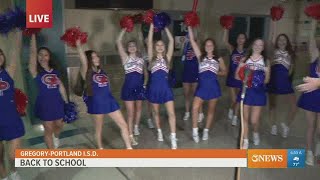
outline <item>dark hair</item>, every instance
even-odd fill
[[[244,33],[239,33],[237,36],[237,38],[234,45],[235,50],[238,46],[237,39],[238,39],[240,35],[244,35],[245,39],[245,43],[243,45],[244,48],[246,48],[248,44],[247,45],[248,40],[247,35]]]
[[[253,52],[252,48],[253,48],[254,43],[258,40],[260,40],[264,42],[264,40],[260,38],[257,38],[253,40],[249,48],[248,49],[245,59],[245,62],[252,56]],[[263,57],[265,65],[267,65],[268,61],[267,63],[266,47],[264,44],[264,48],[262,52],[261,51],[261,56]]]
[[[2,65],[1,64],[0,69],[5,69],[6,65],[6,57],[2,49],[0,49],[0,56],[1,54],[4,58],[4,61]]]
[[[93,70],[92,68],[94,65],[92,59],[92,54],[97,52],[92,50],[88,50],[84,52],[86,53],[85,54],[87,59],[87,63],[88,67],[85,79],[85,92],[86,92],[88,96],[92,96],[93,94],[93,88],[90,80],[91,80],[93,74]],[[101,66],[96,67],[99,69],[101,69]]]
[[[200,61],[204,61],[202,60],[207,56],[207,52],[205,50],[205,46],[208,41],[211,41],[212,42],[214,47],[213,54],[214,57],[218,57],[217,50],[217,48],[215,40],[211,38],[206,38],[208,39],[205,39],[201,46],[200,51],[201,49],[201,54]]]
[[[42,47],[38,48],[37,54],[39,54],[41,50],[44,50],[48,52],[49,56],[49,60],[48,64],[49,68],[55,69],[56,67],[56,65],[53,59],[53,55],[50,49],[46,47]],[[38,73],[44,71],[44,69],[40,64],[38,60],[37,61],[37,71]]]
[[[289,37],[285,34],[279,34],[276,39],[275,44],[275,48],[278,49],[279,49],[278,42],[280,37],[282,36],[286,39],[287,43],[285,50],[288,51],[288,52],[291,57],[293,61],[295,57],[295,54],[291,43]]]

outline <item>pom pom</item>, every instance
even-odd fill
[[[253,72],[253,74],[252,87],[256,88],[263,87],[264,85],[265,76],[265,72],[261,70],[257,70]]]
[[[13,8],[15,9],[10,9],[6,14],[8,22],[8,23],[12,24],[13,29],[14,28],[18,28],[22,30],[25,29],[26,25],[26,12],[22,9],[18,7]]]
[[[184,19],[184,23],[188,26],[195,27],[199,25],[200,23],[199,17],[198,16],[196,12],[189,12],[185,15]]]
[[[132,31],[134,27],[134,21],[132,17],[130,16],[125,16],[121,19],[120,24],[121,28],[122,28],[124,29],[125,27],[127,32],[132,32]]]
[[[65,121],[63,122],[70,123],[71,123],[78,119],[78,114],[76,106],[76,104],[72,102],[68,102],[70,103],[66,103],[64,107],[64,115],[65,113],[63,120]]]
[[[220,19],[220,23],[222,27],[229,30],[232,29],[233,25],[234,18],[233,16],[223,15],[225,16],[221,16]]]
[[[151,24],[153,22],[153,18],[155,14],[156,13],[152,10],[148,10],[148,12],[147,10],[143,17],[143,22],[145,22],[147,24]]]
[[[143,21],[143,16],[140,12],[139,14],[133,15],[132,17],[135,24],[141,24]]]
[[[26,114],[26,109],[28,102],[28,98],[21,90],[16,88],[15,91],[14,97],[17,109],[18,112],[20,116],[25,116]]]
[[[24,29],[22,33],[24,36],[28,36],[29,37],[33,35],[33,34],[37,34],[42,30],[39,28],[27,28],[25,29]]]
[[[81,32],[80,27],[74,27],[67,29],[63,36],[62,35],[60,39],[66,43],[67,43],[67,45],[72,47],[76,47],[76,41],[79,40],[81,41],[81,44],[85,44],[87,41],[87,37],[88,37],[87,33],[83,32]]]
[[[252,69],[251,71],[247,66],[242,66],[244,67],[241,67],[238,73],[240,80],[243,82],[245,78],[245,71],[249,70],[250,71],[249,74],[247,81],[247,87],[250,87],[248,88],[252,87],[253,75]]]
[[[164,12],[163,12],[156,14],[153,19],[153,21],[155,29],[159,30],[159,31],[163,30],[166,26],[170,25],[171,21],[171,20],[168,14]]]
[[[306,7],[304,11],[306,15],[313,18],[317,20],[320,20],[320,3],[316,3],[318,4],[313,4]]]
[[[6,35],[11,31],[13,27],[11,23],[10,25],[10,21],[8,21],[7,15],[3,14],[1,15],[0,16],[0,34]]]
[[[280,6],[273,6],[270,10],[270,14],[272,18],[273,21],[277,21],[281,19],[283,16],[284,12],[284,8]]]

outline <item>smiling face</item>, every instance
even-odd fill
[[[205,48],[204,48],[206,53],[213,53],[215,47],[213,41],[211,40],[207,40],[205,43]]]
[[[277,41],[277,45],[279,49],[284,50],[286,49],[288,42],[287,38],[285,36],[281,35],[281,37],[280,35]]]
[[[243,46],[245,44],[246,40],[246,36],[243,34],[239,34],[237,38],[237,45]]]
[[[136,42],[128,42],[127,49],[127,51],[130,53],[128,54],[133,54],[137,52],[137,46]]]
[[[256,40],[255,40],[252,47],[253,53],[257,54],[261,54],[264,49],[264,41],[260,39]]]
[[[50,53],[49,51],[45,49],[41,49],[38,53],[38,61],[40,65],[42,68],[50,66],[49,65],[50,57]]]
[[[98,53],[94,52],[91,54],[92,62],[93,66],[97,67],[100,66],[100,57],[96,54]]]
[[[5,57],[3,52],[0,48],[0,69],[3,68],[3,67],[5,63]]]
[[[155,45],[155,50],[157,54],[163,54],[165,51],[165,45],[163,41],[161,40],[160,40],[156,42]]]

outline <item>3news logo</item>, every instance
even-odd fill
[[[305,150],[301,149],[277,150],[270,149],[266,149],[262,150],[261,149],[257,150],[248,150],[248,167],[251,168],[304,168],[305,166]]]
[[[29,28],[51,28],[53,23],[52,22],[53,16],[52,18],[53,13],[52,6],[52,0],[26,0],[26,27]]]

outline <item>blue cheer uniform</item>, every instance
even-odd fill
[[[217,75],[219,71],[219,60],[212,58],[205,57],[202,62],[199,63],[199,77],[198,84],[197,88],[195,92],[195,96],[200,98],[203,100],[209,100],[217,98],[221,96],[221,92],[219,83],[217,77]]]
[[[89,83],[91,83],[93,92],[93,96],[87,96],[85,101],[88,109],[88,113],[91,114],[107,114],[113,112],[114,112],[120,109],[120,106],[112,95],[110,89],[110,87],[108,78],[106,74],[103,70],[99,70],[99,72],[94,72],[92,73],[92,77]]]
[[[298,107],[299,107],[305,110],[313,112],[320,113],[320,89],[318,89],[316,90],[311,92],[305,93],[302,94],[299,99],[298,103]],[[318,59],[317,58],[310,66],[310,77],[316,78],[320,78],[320,60]]]
[[[241,81],[236,79],[235,76],[236,71],[238,67],[240,61],[244,56],[245,58],[245,51],[243,51],[241,52],[236,49],[234,49],[231,54],[230,56],[230,60],[229,69],[226,81],[226,85],[229,87],[236,88],[240,88],[242,87],[242,83]]]
[[[1,70],[0,68],[0,141],[8,141],[24,136],[25,132],[24,125],[21,119],[17,110],[17,107],[14,98],[14,82],[6,70]]]
[[[144,94],[143,96],[144,91],[143,87],[144,79],[144,74],[143,70],[144,66],[144,61],[142,58],[136,57],[137,58],[128,57],[128,58],[124,64],[125,74],[125,81],[122,87],[121,95],[121,99],[125,101],[129,101],[144,100]]]
[[[147,92],[147,95],[149,102],[156,104],[163,104],[167,102],[175,100],[174,99],[173,92],[170,86],[168,76],[169,70],[166,63],[165,59],[161,58],[163,59],[156,59],[152,67],[151,68],[151,75]]]
[[[291,67],[292,61],[290,54],[286,51],[284,51],[277,49],[274,54],[273,60],[271,65],[271,74],[270,81],[267,86],[268,90],[269,93],[274,94],[289,94],[294,93],[294,91],[292,87],[292,83],[290,79],[289,71]]]
[[[183,83],[197,83],[198,81],[199,70],[198,66],[199,66],[197,57],[196,56],[194,52],[190,43],[191,42],[187,42],[184,48],[184,53],[182,57],[184,67],[183,71],[183,75],[182,79]]]
[[[246,66],[252,70],[253,72],[253,86],[247,88],[246,93],[244,100],[244,104],[250,106],[265,106],[267,102],[266,87],[264,83],[265,77],[264,68],[266,67],[264,61],[263,57],[262,56],[259,60],[253,61],[250,57],[246,62]],[[240,102],[242,90],[238,93],[237,102]],[[260,79],[261,82],[260,83],[255,85],[254,79]],[[258,78],[254,76],[256,76],[261,75],[259,74],[263,74],[263,78]]]
[[[38,94],[36,99],[35,108],[35,113],[38,118],[44,121],[52,121],[62,119],[64,116],[64,101],[59,90],[60,84],[61,83],[59,77],[58,73],[56,70],[52,70],[48,71],[44,70],[42,72],[38,73],[38,74],[35,79],[37,86],[38,90]]]

